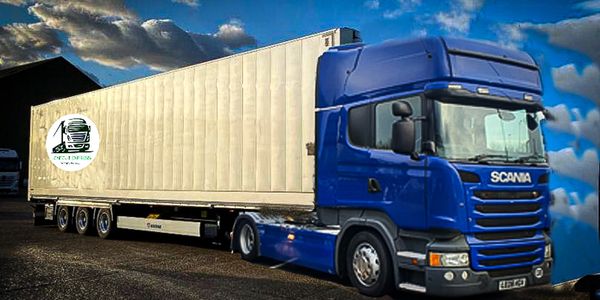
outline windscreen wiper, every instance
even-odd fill
[[[492,154],[479,154],[474,156],[466,159],[469,161],[475,161],[481,163],[487,162],[489,159],[496,158],[507,158],[507,156],[506,155]]]
[[[511,162],[521,163],[525,163],[529,161],[531,159],[545,159],[545,157],[539,154],[534,154],[530,155],[527,155],[518,157],[510,161]],[[536,161],[534,162],[530,162],[533,163],[542,163],[545,161]]]

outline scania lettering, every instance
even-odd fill
[[[541,285],[550,282],[552,259],[551,241],[548,234],[549,174],[540,124],[547,114],[542,104],[542,87],[538,65],[527,53],[470,40],[438,37],[388,41],[372,45],[362,44],[357,30],[339,28],[33,107],[32,117],[29,200],[34,209],[35,223],[56,222],[61,232],[73,229],[82,234],[94,233],[109,239],[117,229],[139,230],[193,236],[228,244],[246,260],[267,257],[346,277],[364,295],[377,296],[396,289],[442,296],[462,296]],[[72,158],[53,164],[50,158],[67,154],[78,156],[80,148],[91,158],[84,163]],[[62,140],[51,135],[63,119]],[[89,150],[85,150],[86,139],[91,136]],[[45,137],[57,139],[43,144]]]
[[[531,177],[529,173],[527,172],[501,172],[493,171],[491,174],[491,181],[495,183],[499,182],[504,183],[509,183],[507,182],[516,183],[531,183]]]

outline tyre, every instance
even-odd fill
[[[379,236],[368,231],[363,231],[356,234],[351,240],[348,246],[346,254],[346,269],[351,283],[363,294],[369,296],[376,297],[384,295],[390,291],[393,284],[393,275],[392,262],[386,246],[383,241]]]
[[[115,222],[113,220],[112,215],[110,209],[100,209],[96,218],[96,227],[99,237],[106,239],[114,235],[116,230]]]
[[[241,258],[247,261],[255,261],[258,256],[258,237],[256,229],[254,225],[250,221],[246,220],[241,220],[236,227],[235,237],[236,239],[237,248],[241,255]]]
[[[80,207],[76,210],[74,221],[77,232],[82,235],[89,234],[91,230],[90,228],[94,226],[92,222],[93,220],[91,212],[92,211],[88,208]]]
[[[70,211],[68,207],[66,206],[59,206],[57,210],[56,216],[58,229],[62,232],[66,232],[71,230],[72,229],[72,225]]]

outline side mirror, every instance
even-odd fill
[[[415,128],[414,121],[409,119],[402,119],[393,123],[392,134],[392,139],[391,144],[392,150],[396,153],[410,155],[415,151]]]
[[[392,112],[394,116],[398,116],[403,118],[407,118],[411,116],[413,112],[411,106],[408,102],[404,101],[399,101],[392,104]]]

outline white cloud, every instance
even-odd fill
[[[559,151],[548,151],[549,162],[552,169],[559,174],[585,182],[597,189],[598,189],[599,161],[597,152],[593,149],[588,149],[584,151],[583,156],[579,159],[572,148],[566,148]]]
[[[553,115],[553,119],[547,121],[547,127],[553,129],[557,131],[562,132],[573,134],[575,133],[574,127],[573,127],[571,114],[568,107],[564,104],[560,104],[553,107],[547,107],[548,111]]]
[[[576,4],[575,7],[583,10],[592,11],[600,11],[600,0],[590,0],[582,2]]]
[[[182,4],[187,5],[191,7],[198,7],[199,5],[199,1],[197,0],[172,0],[172,2]]]
[[[374,10],[375,10],[379,9],[380,5],[380,4],[379,0],[368,0],[364,2],[363,5],[369,9]]]
[[[484,3],[484,0],[461,0],[459,1],[463,9],[469,11],[475,11],[480,10]]]
[[[557,188],[551,192],[554,202],[550,209],[553,212],[572,217],[577,220],[588,224],[592,226],[598,231],[598,194],[593,193],[588,194],[582,202],[577,192],[568,193],[564,188]]]
[[[16,6],[23,6],[29,3],[31,1],[27,0],[0,0],[0,4],[6,4]]]
[[[39,60],[50,54],[59,54],[62,44],[57,34],[50,28],[43,23],[23,24],[17,23],[15,24],[10,24],[0,27],[0,68],[10,67],[16,65]]]
[[[70,48],[83,59],[111,67],[123,69],[138,65],[146,65],[155,70],[167,70],[231,54],[233,50],[256,44],[256,40],[246,33],[241,22],[236,19],[220,26],[217,32],[204,34],[187,32],[170,20],[161,20],[153,19],[142,21],[131,11],[126,8],[123,0],[97,1],[87,0],[77,1],[41,0],[28,8],[29,13],[41,20],[38,24],[18,24],[6,25],[0,28],[0,63],[2,67],[38,59],[43,57],[48,53],[59,53],[61,44],[55,32],[59,31],[65,33]]]
[[[582,138],[588,140],[598,147],[600,147],[600,111],[596,108],[589,110],[584,118],[578,108],[569,109],[565,104],[559,104],[559,105],[547,108],[554,117],[554,120],[547,122],[547,127],[555,131],[568,133],[574,135],[579,139]]]
[[[595,101],[600,106],[600,70],[597,65],[591,64],[585,67],[581,75],[578,72],[574,64],[569,64],[560,67],[552,69],[552,77],[556,87],[561,90],[567,92],[582,96]]]
[[[397,2],[398,8],[391,10],[387,10],[383,13],[383,17],[387,19],[395,19],[401,16],[406,13],[408,13],[414,11],[420,4],[421,6],[421,0],[397,0]]]
[[[583,53],[590,57],[596,64],[600,64],[600,40],[598,37],[600,34],[600,13],[576,19],[568,19],[555,23],[536,24],[532,23],[521,23],[505,24],[500,26],[497,34],[503,44],[512,45],[518,45],[525,39],[527,31],[535,31],[543,33],[547,35],[551,44]]]
[[[449,12],[439,12],[434,17],[435,21],[446,31],[450,33],[454,33],[465,34],[469,32],[471,23],[475,18],[478,12],[482,8],[484,1],[482,0],[462,0],[454,3]]]

